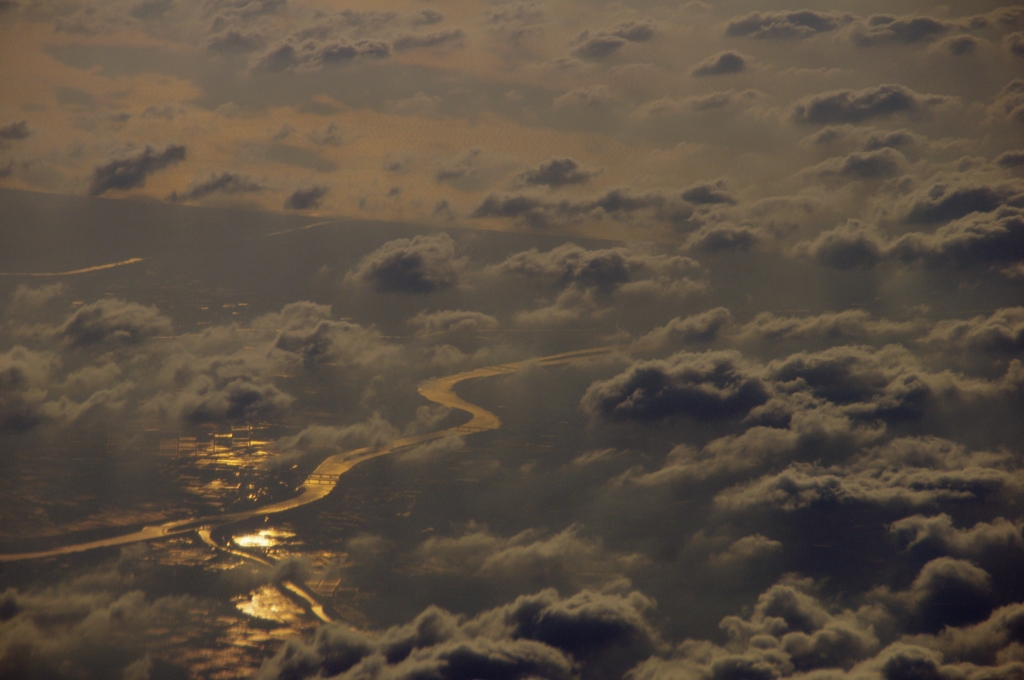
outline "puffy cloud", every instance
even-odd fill
[[[282,439],[281,448],[285,451],[326,451],[335,452],[362,446],[377,447],[388,444],[398,437],[400,433],[396,428],[377,414],[373,414],[371,418],[365,422],[342,426],[310,425],[296,435]]]
[[[323,363],[338,363],[349,366],[356,365],[374,365],[395,357],[398,350],[384,341],[380,333],[374,329],[346,321],[336,321],[331,319],[330,307],[307,302],[298,302],[285,305],[279,314],[272,314],[257,320],[256,324],[278,328],[278,333],[272,345],[274,349],[310,368]]]
[[[235,29],[231,29],[222,33],[212,36],[207,43],[207,49],[214,52],[226,54],[237,53],[247,53],[252,52],[264,46],[266,42],[265,36],[254,32],[245,32]]]
[[[360,57],[375,59],[385,59],[391,55],[391,46],[384,41],[372,39],[361,39],[351,42],[339,41],[329,42],[303,41],[297,47],[291,42],[283,42],[258,58],[254,68],[258,71],[278,72],[288,69],[297,69],[312,70],[348,62]]]
[[[717,307],[701,313],[688,316],[684,318],[676,317],[665,325],[651,331],[640,338],[637,343],[642,346],[660,346],[665,345],[674,346],[680,344],[699,342],[711,342],[718,338],[725,328],[732,323],[732,316],[728,309],[723,307]]]
[[[16,346],[10,350],[0,355],[0,430],[15,431],[24,431],[32,428],[41,418],[40,407],[46,399],[50,376],[57,364],[57,358],[49,353],[36,352],[20,346]]]
[[[963,268],[1018,262],[1024,258],[1024,211],[1019,208],[1006,206],[990,212],[974,212],[953,221],[933,232],[909,232],[896,239],[889,239],[876,228],[853,220],[830,230],[820,233],[815,240],[798,243],[794,249],[795,254],[811,256],[828,267],[844,270],[860,267],[870,268],[887,259],[896,259],[906,263],[920,262],[933,267],[952,265]]]
[[[228,172],[212,175],[207,180],[191,184],[183,193],[173,192],[167,199],[173,202],[196,200],[217,193],[232,195],[244,193],[256,193],[264,191],[266,187],[246,176]]]
[[[886,146],[876,150],[861,152],[854,152],[844,157],[830,159],[810,168],[808,172],[825,177],[836,177],[854,179],[876,179],[890,177],[902,171],[906,166],[906,159],[900,152]],[[884,143],[880,139],[877,143]]]
[[[638,213],[651,211],[658,220],[673,224],[681,224],[693,214],[692,208],[676,196],[663,191],[649,191],[637,193],[627,189],[610,189],[600,196],[580,201],[563,200],[554,202],[530,194],[520,193],[504,195],[490,194],[471,213],[472,218],[485,218],[492,217],[517,219],[535,228],[544,228],[554,224],[577,221],[585,218],[598,219],[604,216],[620,219],[631,217]]]
[[[454,28],[423,34],[407,34],[396,37],[392,43],[392,48],[396,51],[406,51],[416,49],[432,48],[457,44],[464,39],[464,31],[458,28]]]
[[[433,236],[420,235],[410,239],[398,239],[389,242],[362,258],[358,265],[345,276],[346,282],[370,285],[379,292],[395,292],[413,294],[426,294],[451,288],[457,285],[464,261],[455,257],[455,243],[448,234],[443,233]]]
[[[735,51],[728,51],[710,57],[696,65],[690,72],[691,76],[699,77],[713,76],[740,73],[747,68],[749,58]]]
[[[970,35],[959,35],[945,38],[936,43],[935,48],[952,56],[959,56],[970,55],[976,53],[980,45],[985,45],[984,41]]]
[[[654,37],[655,31],[649,22],[629,22],[620,25],[611,31],[603,31],[593,34],[586,30],[581,33],[576,39],[572,54],[580,58],[595,60],[604,58],[613,54],[630,42],[647,42]]]
[[[821,124],[858,123],[875,118],[901,113],[912,113],[926,107],[931,106],[947,101],[947,97],[920,94],[900,84],[884,84],[876,87],[859,90],[839,90],[809,96],[798,101],[792,108],[792,119],[799,123]]]
[[[518,178],[525,184],[539,186],[559,187],[568,185],[585,183],[599,171],[583,169],[572,158],[553,158],[541,163],[538,167],[529,169],[522,173]]]
[[[911,224],[945,222],[968,215],[973,212],[992,212],[1006,204],[1024,208],[1024,187],[1013,183],[994,185],[965,182],[952,183],[940,182],[933,185],[926,190],[910,195],[907,200],[909,204],[903,221]]]
[[[655,421],[680,416],[688,416],[702,421],[741,415],[768,400],[768,391],[761,379],[735,352],[708,352],[701,354],[680,352],[664,360],[637,361],[621,374],[610,379],[593,383],[581,399],[582,407],[589,415],[609,420]]]
[[[272,658],[267,660],[256,676],[260,680],[283,678],[299,679],[346,673],[352,677],[384,674],[395,677],[428,674],[432,677],[454,680],[480,677],[527,678],[573,678],[578,664],[595,667],[599,674],[626,672],[630,665],[650,652],[657,641],[644,617],[654,603],[638,593],[608,595],[585,591],[563,600],[553,589],[519,598],[514,602],[467,619],[432,606],[408,624],[393,627],[376,634],[360,633],[335,625],[321,626],[311,642],[291,640]],[[617,660],[606,658],[617,652]]]
[[[745,225],[736,225],[726,222],[703,226],[688,236],[684,246],[686,250],[713,253],[717,252],[740,251],[749,250],[768,238],[762,229]]]
[[[1024,123],[1024,79],[1016,79],[1007,84],[993,99],[990,109],[993,113],[1010,121]]]
[[[1024,166],[1024,151],[1008,151],[1001,154],[995,160],[996,164],[1001,167],[1009,169]]]
[[[491,272],[546,279],[558,287],[574,286],[606,295],[616,291],[639,293],[692,293],[700,284],[685,277],[699,269],[698,263],[684,256],[655,254],[623,247],[589,250],[572,243],[567,243],[543,253],[533,249],[515,254],[491,268]]]
[[[1004,37],[1003,42],[1004,47],[1009,54],[1019,57],[1024,57],[1024,32],[1015,32],[1009,34]]]
[[[727,190],[724,180],[719,180],[713,183],[709,182],[704,182],[695,184],[682,190],[681,197],[685,200],[696,205],[711,204],[723,204],[734,205],[738,202],[733,195]]]
[[[95,168],[89,192],[93,196],[99,196],[111,190],[126,190],[144,186],[147,177],[156,172],[184,160],[186,155],[186,147],[182,145],[169,145],[163,151],[159,152],[149,145],[141,152],[135,155],[113,160],[108,163]]]
[[[14,122],[4,126],[0,127],[0,140],[22,140],[29,137],[30,133],[27,120]]]
[[[286,199],[284,208],[292,210],[310,210],[319,207],[328,190],[327,186],[319,185],[306,188],[297,189]]]
[[[66,339],[73,345],[84,346],[102,343],[137,343],[151,336],[170,334],[172,329],[170,320],[161,314],[157,308],[111,298],[106,298],[93,303],[79,307],[64,323],[58,330],[59,335]]]
[[[408,320],[409,324],[417,328],[417,335],[431,335],[441,333],[487,330],[492,330],[498,327],[498,322],[496,318],[481,312],[457,310],[446,310],[429,313],[424,310]]]
[[[1014,354],[1024,349],[1024,308],[1020,307],[999,309],[988,316],[977,316],[967,320],[942,320],[937,322],[932,329],[921,341],[926,344],[949,350],[963,350],[999,354]]]
[[[35,289],[24,284],[19,284],[12,295],[10,304],[7,309],[8,314],[14,315],[40,309],[50,301],[66,292],[67,288],[63,283],[55,283],[41,286]]]
[[[854,23],[851,33],[851,38],[856,45],[864,47],[893,43],[909,44],[928,40],[948,32],[955,25],[929,17],[901,17],[881,14],[868,17],[866,21]]]
[[[853,20],[853,15],[833,12],[821,12],[810,10],[755,12],[731,20],[725,30],[725,36],[741,36],[765,39],[807,39],[817,34],[833,31]]]
[[[861,339],[915,335],[921,328],[921,322],[900,322],[881,319],[873,319],[870,313],[864,310],[850,309],[839,312],[828,312],[816,316],[798,317],[781,317],[768,312],[762,312],[737,330],[738,339],[749,341],[798,339],[805,340],[816,339],[823,340]]]

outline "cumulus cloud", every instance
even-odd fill
[[[294,210],[310,210],[319,207],[328,191],[328,187],[321,185],[311,187],[296,189],[288,198],[285,202],[284,208]]]
[[[592,35],[589,30],[583,31],[576,39],[572,54],[583,59],[597,60],[610,56],[630,42],[646,42],[654,38],[655,32],[651,24],[647,22],[629,22],[620,25],[611,31],[601,31]]]
[[[545,279],[560,288],[573,287],[606,295],[616,291],[641,294],[668,293],[686,294],[701,289],[701,283],[686,277],[699,272],[699,263],[684,256],[649,253],[623,247],[589,250],[573,243],[567,243],[545,252],[532,249],[514,254],[489,270],[494,273]]]
[[[527,185],[557,187],[568,185],[585,183],[599,172],[598,171],[581,168],[577,162],[570,158],[552,158],[542,163],[535,168],[531,168],[520,174],[519,178],[521,182]]]
[[[424,310],[408,320],[409,324],[417,328],[417,335],[431,335],[441,333],[487,330],[492,330],[498,327],[498,322],[496,318],[481,312],[457,310],[446,310],[429,313]]]
[[[909,44],[929,40],[945,33],[953,28],[954,24],[929,17],[906,16],[902,17],[885,14],[871,15],[865,20],[854,24],[851,31],[851,38],[855,45],[863,47],[894,43]]]
[[[691,76],[698,77],[714,76],[739,73],[747,69],[749,58],[734,51],[728,51],[713,56],[697,64],[690,72]]]
[[[860,90],[841,90],[812,95],[799,100],[792,108],[792,119],[800,123],[821,124],[858,123],[868,120],[900,113],[912,113],[927,107],[936,105],[948,100],[947,97],[935,95],[922,95],[900,84],[886,84]]]
[[[4,126],[0,127],[0,140],[7,140],[14,141],[27,139],[30,135],[27,119],[22,121],[14,122]]]
[[[699,420],[710,420],[741,415],[768,400],[768,390],[756,372],[746,365],[741,356],[734,352],[709,352],[701,354],[679,352],[664,360],[637,361],[621,374],[607,380],[595,382],[588,388],[581,401],[581,406],[590,416],[610,420],[656,421],[684,415]]]
[[[151,336],[170,334],[172,329],[170,320],[159,312],[157,308],[111,298],[107,298],[81,307],[72,314],[58,330],[59,335],[74,345],[83,346],[104,343],[137,343]]]
[[[379,292],[392,292],[416,294],[427,294],[451,288],[458,284],[464,261],[456,257],[454,240],[444,233],[433,236],[417,236],[411,239],[398,239],[389,242],[364,257],[345,277],[345,282],[369,285]]]
[[[98,196],[112,190],[126,190],[144,186],[148,176],[158,171],[184,160],[186,155],[186,147],[182,145],[169,145],[163,151],[159,152],[149,145],[141,152],[135,155],[113,160],[95,168],[89,190],[89,195]]]
[[[276,46],[258,58],[254,67],[257,71],[277,72],[291,69],[312,70],[348,62],[357,58],[384,59],[391,56],[391,47],[387,42],[371,39],[361,39],[353,42],[338,41],[334,42],[318,42],[311,40],[300,43],[297,47],[291,42],[285,42]]]
[[[433,48],[460,44],[465,35],[463,29],[453,28],[430,33],[401,35],[395,38],[392,43],[392,48],[396,51],[405,51],[417,49]]]
[[[196,200],[217,193],[232,195],[247,193],[258,193],[264,191],[266,187],[246,176],[228,172],[211,175],[209,179],[191,184],[183,193],[173,192],[167,199],[173,202]]]
[[[572,678],[578,664],[600,668],[599,661],[607,663],[606,672],[625,672],[633,662],[649,653],[659,642],[645,619],[654,602],[636,592],[620,595],[584,591],[563,599],[552,589],[518,598],[513,603],[466,618],[431,606],[410,623],[393,627],[377,634],[361,633],[336,625],[321,626],[311,642],[292,640],[266,661],[256,676],[261,680],[280,678],[311,678],[320,675],[386,673],[398,676],[426,672],[437,678],[516,677]],[[605,660],[612,653],[620,659]]]
[[[899,152],[888,146],[884,146],[875,150],[860,152],[854,152],[844,157],[830,159],[808,169],[809,173],[825,177],[835,177],[847,179],[861,180],[880,179],[894,176],[904,170],[907,164],[906,158]],[[885,140],[874,140],[872,144],[884,144]],[[889,143],[896,143],[896,140],[890,140]]]
[[[811,10],[797,10],[793,11],[755,12],[730,20],[725,31],[725,36],[741,36],[764,39],[807,39],[817,34],[833,31],[852,21],[854,17],[849,14],[830,12],[819,12]]]
[[[578,221],[586,218],[599,219],[606,216],[616,219],[625,219],[644,212],[650,212],[660,221],[670,224],[681,224],[693,214],[693,208],[676,195],[663,191],[649,191],[638,193],[628,189],[610,189],[600,196],[579,201],[566,200],[552,201],[526,193],[505,194],[489,194],[471,213],[472,218],[512,218],[535,228],[545,228],[555,224]]]

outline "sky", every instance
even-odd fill
[[[158,523],[250,511],[288,499],[325,458],[365,446],[372,450],[465,423],[467,414],[421,397],[423,381],[499,364],[518,369],[459,383],[458,396],[501,417],[497,430],[444,435],[353,466],[324,499],[290,511],[155,541],[0,564],[0,678],[97,678],[555,678],[661,680],[1004,680],[1024,676],[1024,248],[1024,8],[1006,3],[836,0],[721,2],[180,0],[0,1],[0,469],[0,557],[113,537]],[[286,588],[303,583],[333,614],[325,624]],[[603,347],[560,364],[538,358]]]

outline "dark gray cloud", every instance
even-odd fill
[[[1024,57],[1024,32],[1015,32],[1004,37],[1003,44],[1008,53],[1017,57]]]
[[[431,606],[410,623],[373,634],[361,633],[336,625],[321,626],[310,643],[294,640],[286,644],[273,658],[267,660],[256,676],[261,680],[291,678],[298,679],[346,673],[354,677],[369,673],[405,677],[424,674],[448,680],[494,677],[524,680],[537,677],[567,680],[575,676],[577,665],[594,666],[599,678],[616,671],[621,674],[658,644],[645,616],[654,603],[637,592],[621,595],[585,591],[563,599],[552,589],[533,595],[520,597],[513,603],[467,618]]]
[[[734,51],[727,51],[711,57],[699,63],[690,71],[690,75],[696,77],[704,77],[740,73],[747,69],[749,58]]]
[[[732,316],[728,309],[720,306],[701,313],[688,316],[684,318],[676,317],[664,326],[656,328],[640,338],[638,342],[642,345],[649,344],[653,346],[659,346],[666,345],[671,346],[699,342],[711,342],[717,339],[724,329],[732,323]]]
[[[519,180],[527,185],[558,187],[568,185],[585,183],[599,172],[598,171],[581,168],[577,162],[570,158],[552,158],[542,163],[535,168],[531,168],[520,174]]]
[[[653,292],[653,288],[687,282],[685,276],[699,271],[699,264],[690,258],[676,255],[664,255],[632,250],[624,247],[589,250],[573,243],[566,243],[544,253],[534,249],[514,254],[491,270],[501,274],[545,278],[560,289],[572,286],[605,294],[618,290],[642,292]]]
[[[738,202],[733,195],[726,189],[726,184],[724,180],[719,180],[713,183],[709,182],[704,182],[695,184],[682,190],[681,197],[685,200],[696,205],[709,204],[725,204],[734,205]]]
[[[589,30],[583,31],[576,39],[572,54],[583,59],[595,60],[604,58],[613,54],[630,42],[647,42],[654,37],[655,31],[649,22],[629,22],[620,25],[611,31],[601,31],[592,35]]]
[[[457,310],[443,310],[431,313],[421,311],[408,320],[409,324],[417,328],[417,335],[430,335],[439,333],[486,330],[492,330],[498,327],[498,322],[496,318],[481,312]]]
[[[59,335],[74,345],[83,346],[101,343],[136,343],[155,335],[170,335],[172,328],[170,320],[154,307],[112,298],[107,298],[81,307],[74,312],[58,330]]]
[[[421,235],[410,239],[398,239],[387,243],[365,257],[345,277],[345,281],[369,285],[379,292],[426,294],[452,288],[458,284],[463,261],[456,257],[455,243],[448,234],[442,233],[434,236]]]
[[[704,226],[695,231],[687,237],[685,248],[690,251],[711,253],[745,251],[752,249],[760,242],[766,238],[763,230],[745,225],[739,225],[723,222]]]
[[[186,155],[186,147],[182,145],[169,145],[163,151],[159,152],[149,145],[141,152],[135,155],[113,160],[95,168],[89,191],[90,196],[99,196],[111,190],[125,190],[144,186],[148,176],[171,165],[183,161]]]
[[[841,90],[823,93],[804,98],[797,102],[792,109],[792,117],[795,122],[817,124],[858,123],[874,118],[887,116],[899,113],[911,113],[947,100],[949,98],[933,95],[922,95],[900,84],[886,84],[860,90]]]
[[[909,44],[929,40],[944,34],[956,26],[954,24],[929,17],[897,17],[893,15],[880,14],[870,16],[864,21],[855,23],[851,31],[851,38],[855,44],[862,47],[881,45],[889,43]]]
[[[600,196],[580,201],[563,200],[551,201],[525,193],[500,195],[490,193],[470,215],[474,218],[499,217],[516,219],[535,228],[545,228],[561,222],[575,221],[585,217],[598,218],[605,215],[615,218],[628,217],[643,211],[651,211],[659,220],[673,224],[681,224],[694,213],[690,205],[673,195],[663,191],[649,191],[637,193],[625,188],[610,189]]]
[[[323,185],[318,185],[313,187],[296,189],[286,200],[284,208],[294,210],[308,210],[318,208],[329,189]]]
[[[960,267],[982,266],[1000,263],[1024,261],[1024,208],[1004,207],[990,213],[972,213],[958,220],[951,222],[932,233],[914,232],[907,234],[892,242],[890,249],[891,254],[905,262],[922,261],[931,266],[954,265]]]
[[[1024,124],[1024,79],[1016,79],[1007,84],[994,98],[991,107],[992,111],[1010,121]]]
[[[999,309],[988,316],[979,316],[963,320],[944,320],[937,322],[929,333],[921,339],[922,343],[952,351],[969,351],[987,354],[997,354],[1013,355],[1024,350],[1024,308],[1020,307]]]
[[[422,34],[409,34],[396,37],[392,42],[392,48],[396,51],[405,51],[415,49],[433,48],[461,43],[465,35],[463,29],[455,28]]]
[[[292,356],[308,368],[325,363],[332,363],[346,366],[359,365],[369,366],[376,365],[393,357],[396,349],[384,341],[379,331],[346,321],[332,320],[330,307],[309,302],[298,302],[285,305],[279,313],[261,318],[261,325],[277,329],[277,335],[272,344],[274,349]]]
[[[741,36],[772,39],[802,39],[809,38],[817,34],[833,31],[850,22],[854,19],[853,15],[833,12],[821,12],[810,10],[755,12],[731,20],[727,26],[725,36]]]
[[[908,207],[903,220],[911,224],[941,223],[960,218],[975,212],[990,213],[1006,204],[1024,208],[1024,187],[1018,184],[1005,184],[993,185],[976,183],[966,180],[936,183],[926,189],[911,195]]]
[[[27,120],[14,122],[4,126],[0,127],[0,140],[20,140],[28,138],[30,135]]]
[[[258,193],[266,190],[266,187],[247,176],[229,172],[223,172],[219,174],[212,174],[208,180],[191,184],[183,193],[174,192],[166,199],[173,202],[196,200],[217,193],[231,195],[247,193]]]
[[[391,47],[387,42],[371,39],[362,39],[351,42],[316,42],[311,40],[300,43],[297,48],[292,42],[285,42],[276,46],[259,58],[254,67],[258,71],[276,72],[294,68],[316,69],[351,61],[359,57],[382,59],[390,57]]]
[[[159,19],[171,9],[173,5],[173,0],[145,0],[134,5],[129,11],[129,15],[139,20]]]
[[[638,361],[621,374],[610,379],[593,383],[580,401],[584,411],[593,417],[614,420],[656,421],[674,417],[685,416],[700,420],[709,420],[746,414],[750,409],[767,401],[769,392],[761,379],[747,366],[737,352],[711,352],[700,354],[680,352],[665,360]]]
[[[936,47],[953,56],[961,56],[975,54],[980,46],[985,42],[971,35],[960,35],[958,36],[952,36],[941,40],[936,43]]]
[[[810,168],[808,172],[824,177],[834,177],[854,179],[878,179],[894,176],[906,168],[907,164],[906,158],[899,152],[887,146],[875,150],[862,152],[854,152],[844,157],[830,159]],[[872,144],[901,143],[901,139],[895,136],[870,140]]]
[[[266,44],[266,37],[256,32],[244,32],[236,29],[232,29],[211,37],[207,43],[207,49],[220,53],[249,53],[261,48]]]
[[[49,379],[57,363],[57,358],[49,353],[36,352],[20,346],[16,346],[10,350],[0,355],[0,431],[25,431],[32,428],[42,417],[39,409],[47,395]]]
[[[1016,150],[1014,151],[1008,151],[1003,153],[995,159],[996,164],[1003,168],[1015,168],[1024,166],[1024,150]]]
[[[830,230],[823,231],[812,241],[803,242],[797,245],[796,252],[812,257],[826,266],[841,270],[849,270],[855,268],[871,268],[883,260],[888,254],[888,243],[884,235],[871,225],[867,225],[859,221],[851,220]]]

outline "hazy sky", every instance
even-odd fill
[[[130,527],[284,498],[324,456],[458,424],[461,416],[420,399],[419,382],[477,367],[612,344],[624,349],[587,361],[464,384],[458,394],[501,415],[501,430],[437,442],[358,466],[327,499],[267,523],[284,536],[269,570],[212,551],[195,537],[0,568],[0,678],[292,678],[629,678],[633,680],[1010,680],[1024,675],[1024,6],[989,2],[602,2],[187,0],[0,2],[0,471],[0,553],[88,540]],[[282,578],[338,579],[357,628],[304,617],[253,624],[246,609]],[[267,441],[221,470],[167,457],[168,443],[241,427],[258,422]]]

